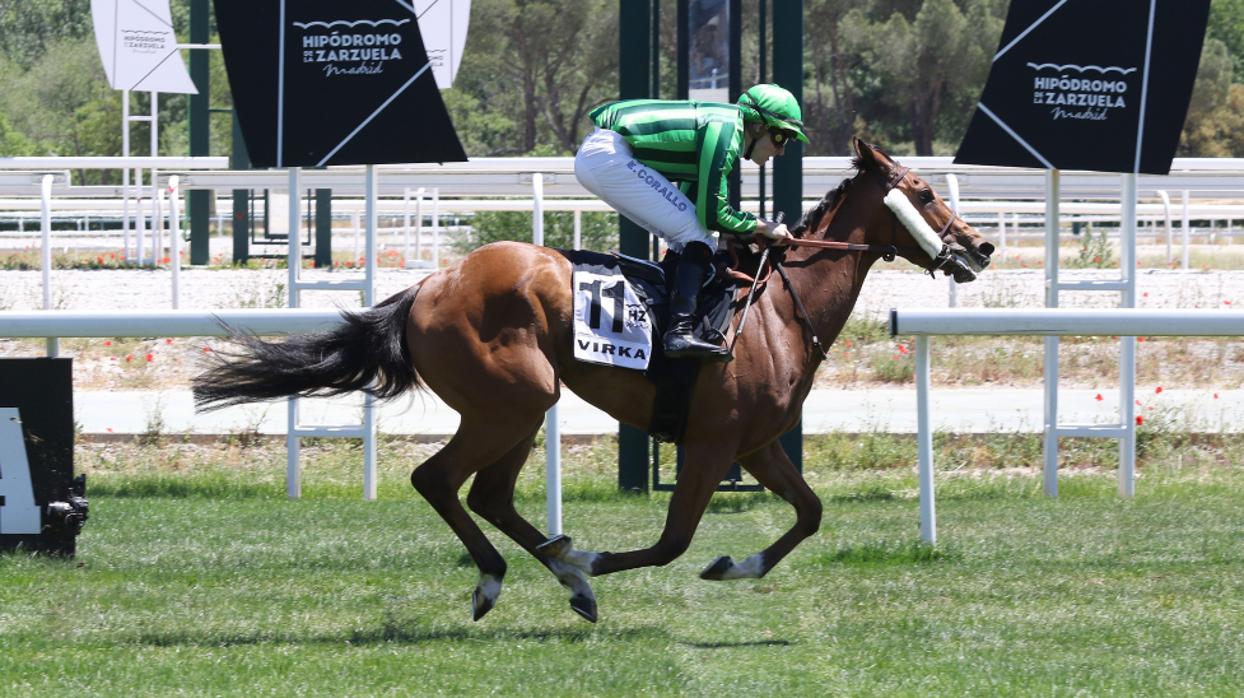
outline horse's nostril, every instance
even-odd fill
[[[995,249],[993,245],[987,242],[983,242],[978,248],[979,252],[987,257],[992,255]]]

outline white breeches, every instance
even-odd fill
[[[575,174],[581,184],[620,213],[665,241],[671,250],[680,253],[686,244],[696,241],[706,243],[712,251],[717,249],[717,237],[699,224],[694,204],[663,175],[634,159],[629,146],[621,135],[611,130],[597,128],[585,138],[575,158]]]

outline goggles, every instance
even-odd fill
[[[789,141],[796,139],[796,135],[792,132],[787,130],[776,128],[770,128],[769,133],[771,140],[775,146],[783,146]]]

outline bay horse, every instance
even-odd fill
[[[212,353],[214,363],[194,379],[195,401],[201,409],[290,396],[336,395],[359,390],[389,399],[417,386],[431,390],[462,416],[458,430],[445,446],[412,472],[411,483],[454,531],[481,572],[471,599],[476,621],[496,604],[507,565],[459,500],[459,489],[474,474],[465,505],[540,560],[571,593],[570,608],[594,623],[598,613],[589,577],[671,562],[685,551],[718,484],[734,461],[796,509],[796,523],[770,546],[740,562],[721,556],[700,574],[705,580],[760,578],[819,527],[823,506],[778,444],[778,437],[796,426],[819,364],[848,319],[869,269],[880,259],[901,256],[932,274],[939,269],[962,284],[987,266],[994,247],[949,208],[919,176],[874,147],[855,138],[855,174],[830,193],[791,230],[797,240],[781,251],[780,273],[756,297],[744,335],[735,337],[732,362],[703,364],[694,388],[684,438],[685,464],[677,480],[662,533],[651,547],[623,552],[578,551],[564,535],[551,539],[517,512],[513,499],[515,484],[549,408],[557,402],[563,385],[620,421],[644,429],[650,422],[656,387],[638,371],[579,362],[572,358],[571,264],[558,250],[505,241],[479,248],[454,265],[362,312],[347,312],[339,329],[269,342],[234,332],[235,349]]]

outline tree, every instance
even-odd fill
[[[455,120],[483,122],[490,129],[504,128],[509,131],[508,143],[498,138],[498,130],[474,142],[490,144],[490,155],[527,153],[541,145],[552,146],[555,152],[574,152],[587,127],[586,113],[595,102],[616,95],[617,55],[617,4],[611,0],[585,0],[573,3],[544,0],[478,0],[473,4],[472,23],[463,62],[452,97],[447,96]],[[502,117],[481,119],[479,115],[466,112],[481,109]]]
[[[857,57],[851,71],[853,84],[859,93],[858,104],[869,125],[894,140],[912,140],[917,155],[933,155],[935,137],[958,141],[970,116],[970,109],[960,109],[965,104],[974,104],[988,71],[990,58],[1002,26],[993,3],[983,0],[961,0],[967,13],[953,0],[924,0],[911,18],[897,9],[882,20],[862,7],[846,13],[841,23],[846,49]],[[886,7],[914,6],[918,3],[889,2]],[[945,104],[955,104],[955,113],[942,113]]]
[[[807,151],[809,155],[825,155],[846,154],[850,152],[850,140],[860,129],[856,100],[857,93],[851,82],[851,67],[859,58],[847,53],[842,30],[843,17],[856,3],[849,0],[817,0],[806,6],[806,25],[810,36],[815,36],[817,40],[804,42],[809,54],[809,78],[804,90],[804,115],[806,124],[815,136]]]
[[[93,34],[90,4],[81,0],[0,0],[0,53],[14,61],[21,69],[27,69],[42,57],[48,44],[67,39],[90,40]]]
[[[1208,37],[1204,44],[1178,151],[1180,155],[1208,157],[1224,156],[1231,154],[1230,135],[1223,132],[1228,124],[1238,124],[1239,118],[1222,109],[1231,100],[1231,87],[1244,87],[1232,84],[1233,70],[1232,60],[1225,42]]]
[[[1235,74],[1244,75],[1244,0],[1212,0],[1207,31],[1207,37],[1223,42],[1231,55]]]
[[[30,142],[19,132],[13,129],[4,113],[0,113],[0,157],[9,157],[29,155],[32,151]]]

